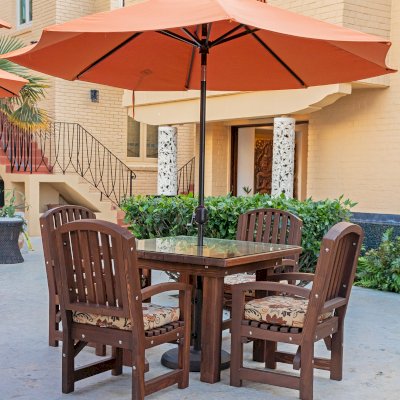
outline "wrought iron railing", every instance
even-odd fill
[[[76,173],[100,191],[101,195],[106,197],[118,206],[126,196],[132,196],[133,190],[133,181],[136,177],[135,173],[125,164],[92,135],[79,124],[58,122],[50,123],[46,129],[38,130],[32,132],[12,124],[4,114],[0,112],[0,146],[7,156],[10,164],[11,172],[27,172],[34,173],[47,171],[53,173]]]
[[[195,157],[191,159],[179,169],[177,174],[178,178],[177,177],[178,183],[178,194],[186,194],[193,193],[194,191],[195,161]]]

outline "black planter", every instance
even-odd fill
[[[24,260],[21,254],[18,243],[19,235],[22,229],[23,221],[19,218],[0,218],[0,264],[9,264],[22,263]]]

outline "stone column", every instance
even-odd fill
[[[272,196],[278,196],[283,193],[289,198],[293,197],[294,166],[295,150],[295,118],[281,117],[279,118],[274,118],[273,156],[272,175]]]
[[[160,126],[158,130],[158,186],[157,191],[158,195],[168,195],[172,196],[177,195],[177,128],[166,126]]]

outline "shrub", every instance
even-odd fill
[[[231,195],[206,198],[205,203],[209,213],[209,219],[205,228],[205,237],[234,239],[239,215],[251,209],[264,208],[275,208],[289,211],[299,216],[304,222],[302,241],[303,252],[300,258],[300,266],[303,271],[313,271],[317,260],[321,239],[331,226],[340,221],[350,219],[350,209],[355,205],[349,200],[345,200],[341,197],[335,200],[314,201],[310,199],[303,201],[282,197],[271,197],[267,195],[257,194],[253,196],[236,197]],[[139,239],[180,235],[197,235],[196,225],[191,223],[193,213],[197,205],[198,200],[194,197],[184,196],[167,197],[163,196],[136,196],[125,200],[122,205],[122,209],[126,212],[126,222],[130,224],[130,228],[134,235]]]
[[[400,293],[400,236],[393,238],[393,230],[391,227],[383,234],[381,242],[378,248],[367,251],[365,255],[359,259],[356,280],[356,285],[369,288]]]

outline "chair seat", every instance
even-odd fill
[[[180,316],[180,309],[177,307],[160,306],[152,303],[142,303],[144,329],[145,331],[161,327],[167,324],[178,321]],[[73,314],[73,321],[77,323],[87,324],[102,327],[126,330],[130,330],[132,325],[131,319],[127,318],[111,316],[106,316],[78,311],[74,311]]]
[[[240,274],[229,275],[225,277],[224,278],[224,284],[227,285],[233,285],[242,283],[255,282],[256,278],[255,274],[239,273]]]
[[[245,304],[245,319],[277,325],[300,328],[303,328],[306,313],[308,305],[308,300],[306,299],[286,296],[270,296],[265,298],[255,299],[250,301]],[[319,322],[329,318],[333,315],[332,311],[319,316]]]

